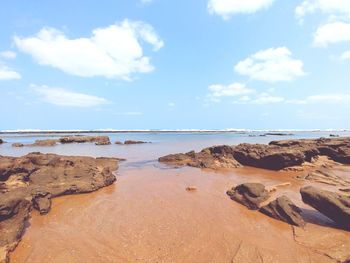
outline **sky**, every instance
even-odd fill
[[[1,117],[0,130],[19,129],[223,129],[227,128],[254,129],[350,129],[350,0],[176,0],[108,0],[44,1],[6,0],[1,2],[0,15],[0,107]]]

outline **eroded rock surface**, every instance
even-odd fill
[[[259,183],[246,183],[242,184],[232,188],[231,190],[227,191],[227,195],[229,195],[231,199],[242,204],[250,209],[255,210],[259,209],[260,204],[265,201],[269,198],[269,194],[264,185]]]
[[[302,197],[303,202],[311,206],[323,214],[331,219],[335,222],[340,226],[347,229],[350,229],[350,196],[342,195],[337,193],[319,189],[312,186],[307,186],[302,188],[301,188],[300,192]]]
[[[52,154],[31,153],[22,157],[6,157],[0,156],[0,262],[6,262],[7,258],[7,253],[15,248],[21,237],[25,228],[25,224],[32,208],[37,209],[41,214],[45,214],[50,211],[51,203],[51,198],[62,195],[91,192],[108,185],[112,184],[116,179],[113,173],[118,167],[118,159],[114,158],[100,158],[63,156]]]
[[[301,227],[305,225],[305,221],[303,219],[301,215],[301,209],[294,204],[287,196],[281,196],[276,199],[268,204],[268,205],[261,207],[259,211],[266,215],[267,215],[278,220],[280,220],[292,225],[299,226]]]
[[[346,137],[342,138],[327,138],[300,140],[271,141],[269,145],[261,144],[240,144],[236,146],[230,146],[224,145],[207,148],[197,153],[193,152],[167,155],[158,159],[160,162],[177,165],[187,165],[202,168],[213,168],[213,169],[225,167],[230,168],[239,167],[243,165],[273,170],[279,170],[294,167],[299,167],[303,168],[302,165],[306,163],[310,163],[315,166],[319,163],[315,162],[319,156],[325,156],[332,161],[344,164],[350,164],[350,138]],[[324,163],[319,161],[322,165],[329,165],[328,161]]]

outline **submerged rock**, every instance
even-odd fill
[[[148,142],[142,141],[131,140],[127,140],[123,143],[126,145],[135,144],[143,144]]]
[[[269,205],[264,206],[259,209],[260,212],[271,217],[285,222],[292,225],[299,226],[301,226],[300,227],[305,225],[305,221],[303,219],[301,215],[301,209],[294,204],[287,196],[281,196],[276,199],[268,204]]]
[[[311,206],[323,214],[337,223],[338,225],[347,229],[350,229],[350,197],[336,193],[324,190],[318,189],[312,186],[307,186],[300,189],[301,194],[303,202]]]
[[[32,144],[27,146],[55,146],[57,142],[57,140],[52,139],[48,139],[46,140],[37,140]]]
[[[113,183],[116,179],[113,173],[118,167],[118,159],[114,158],[102,158],[82,157],[64,156],[53,154],[30,153],[22,157],[8,157],[0,156],[0,262],[5,262],[8,252],[14,249],[23,234],[24,227],[32,207],[38,210],[41,214],[45,214],[50,211],[51,203],[51,198],[61,195],[90,192]]]
[[[86,142],[94,143],[97,145],[107,145],[111,144],[108,136],[70,136],[66,137],[63,137],[59,139],[59,143],[60,142],[64,144],[71,143],[88,143]]]
[[[25,145],[21,143],[14,143],[13,142],[12,147],[22,147]]]
[[[260,204],[268,199],[269,197],[268,191],[266,190],[264,185],[259,183],[245,183],[243,184],[242,184],[232,188],[231,190],[227,191],[227,195],[229,195],[231,199],[242,204],[250,209],[255,210],[259,209]]]

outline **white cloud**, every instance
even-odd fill
[[[233,102],[236,104],[260,104],[258,105],[266,104],[270,104],[279,103],[284,101],[286,100],[282,97],[278,96],[273,96],[267,93],[260,93],[262,94],[258,94],[255,98],[247,97],[249,96],[244,96]]]
[[[208,5],[208,9],[211,14],[216,14],[221,16],[225,19],[229,19],[231,15],[242,13],[243,14],[251,14],[256,12],[262,9],[266,9],[268,8],[273,4],[274,0],[219,0],[209,0]]]
[[[154,69],[150,62],[150,58],[144,55],[143,43],[148,43],[153,47],[153,51],[157,51],[165,45],[151,26],[143,22],[125,20],[121,22],[104,28],[93,29],[91,37],[69,38],[62,32],[53,28],[42,28],[36,35],[29,37],[14,37],[15,44],[20,51],[30,54],[40,65],[48,65],[73,75],[84,77],[89,77],[100,76],[110,78],[119,78],[129,80],[132,73],[147,73]]]
[[[350,51],[348,51],[344,52],[341,56],[341,59],[344,60],[350,60]]]
[[[301,60],[293,59],[291,51],[285,47],[280,47],[278,48],[272,48],[260,51],[252,55],[244,60],[237,63],[234,68],[236,72],[242,75],[248,76],[253,79],[270,82],[289,81],[301,76],[305,75],[303,68],[303,63]]]
[[[309,96],[304,99],[290,100],[287,101],[287,103],[298,104],[308,104],[312,103],[329,104],[339,104],[337,105],[343,104],[347,105],[350,104],[350,94],[334,93],[332,94],[320,94]]]
[[[350,18],[350,1],[348,0],[305,0],[298,6],[297,7],[295,11],[296,17],[301,21],[302,21],[306,14],[314,13],[317,11],[335,16],[344,16],[348,18]]]
[[[173,102],[169,102],[168,105],[170,107],[175,107],[176,104]]]
[[[212,85],[208,88],[210,92],[207,96],[211,99],[210,100],[218,102],[218,100],[219,102],[221,97],[231,97],[238,96],[251,93],[255,91],[254,90],[247,88],[245,84],[239,83],[233,83],[229,85],[216,84]]]
[[[32,90],[37,94],[38,94],[41,100],[48,103],[59,106],[78,107],[93,107],[109,103],[106,99],[99,97],[91,95],[70,91],[62,88],[54,88],[43,85],[41,86],[31,85]]]
[[[142,4],[148,4],[153,2],[153,0],[140,0]]]
[[[127,116],[142,116],[143,114],[143,112],[137,111],[132,111],[128,112],[124,112],[118,113],[114,113],[114,115]]]
[[[0,81],[3,80],[12,80],[21,79],[21,75],[17,72],[11,69],[5,65],[2,65],[0,60]]]
[[[12,59],[16,58],[17,54],[15,52],[11,51],[4,51],[0,52],[0,57],[1,57],[5,59]]]
[[[331,22],[333,23],[329,23],[319,26],[314,36],[314,45],[317,46],[325,47],[329,45],[329,44],[333,44],[343,42],[349,42],[350,40],[350,25],[349,23],[339,22]]]

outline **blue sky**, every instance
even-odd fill
[[[350,128],[350,0],[307,0],[293,1],[271,0],[210,0],[178,1],[162,0],[40,1],[3,1],[0,11],[0,107],[2,118],[0,129],[99,129],[103,128],[126,129],[182,129],[186,128],[205,129],[239,128],[256,129],[305,129]]]

